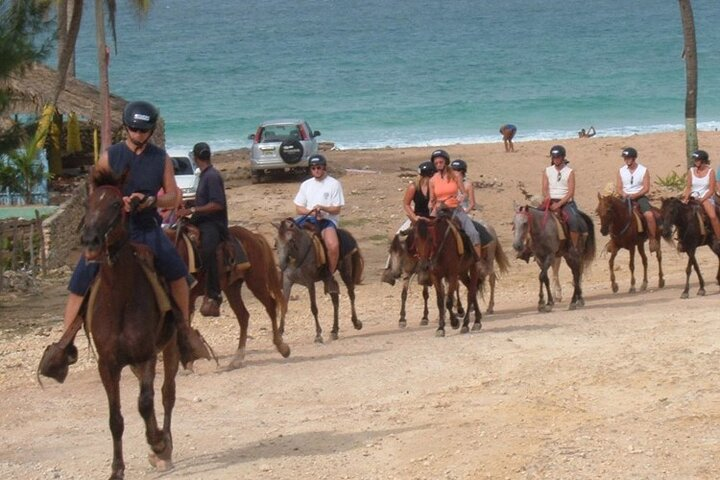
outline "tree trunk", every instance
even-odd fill
[[[59,39],[58,50],[58,81],[53,99],[53,104],[57,105],[58,99],[65,87],[67,77],[69,72],[72,70],[71,76],[74,76],[74,54],[76,42],[79,32],[82,16],[83,4],[83,0],[69,0],[72,4],[72,12],[69,25],[65,28],[66,32],[66,37],[63,43]],[[62,0],[58,6],[58,35],[60,36],[64,28],[61,24],[67,26],[66,21],[60,21],[61,11],[66,11],[65,16],[67,19],[67,12]]]
[[[686,161],[688,168],[692,167],[694,163],[691,157],[692,152],[698,148],[697,123],[697,93],[698,71],[695,31],[693,13],[690,0],[678,0],[679,4],[683,28],[684,42],[684,47],[683,54],[686,65],[686,91],[685,114],[686,146]]]
[[[100,155],[111,145],[110,99],[109,88],[109,75],[108,70],[109,54],[106,42],[104,19],[104,0],[95,0],[96,40],[98,68],[99,70],[99,79],[100,101],[102,113],[101,134],[101,142]]]

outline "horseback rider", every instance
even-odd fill
[[[691,154],[694,161],[694,166],[689,169],[687,177],[687,183],[684,191],[681,197],[682,203],[687,203],[691,197],[701,204],[706,214],[710,220],[714,235],[712,250],[716,252],[720,252],[720,222],[717,216],[715,207],[714,194],[716,190],[716,182],[715,173],[710,166],[709,156],[707,152],[703,150],[696,150]]]
[[[451,169],[459,173],[466,193],[463,198],[459,206],[469,215],[476,205],[475,199],[474,186],[472,182],[467,177],[467,163],[461,159],[457,159],[452,161],[450,165]]]
[[[327,259],[328,277],[325,285],[327,293],[339,293],[339,286],[333,275],[339,262],[340,246],[337,231],[341,209],[344,205],[344,197],[341,182],[327,174],[327,160],[322,154],[314,154],[309,159],[309,166],[312,177],[302,183],[294,200],[296,213],[302,217],[296,220],[299,226],[307,222],[315,225],[319,230],[327,251]]]
[[[157,208],[175,207],[178,189],[175,180],[172,162],[166,151],[150,143],[159,115],[158,110],[149,102],[137,101],[128,103],[123,112],[123,122],[126,132],[126,139],[110,147],[102,153],[96,168],[119,176],[127,173],[123,190],[125,211],[130,213],[129,221],[130,237],[132,241],[147,245],[153,251],[156,269],[169,283],[170,292],[182,315],[178,320],[178,339],[183,365],[200,358],[211,359],[210,355],[199,333],[189,326],[189,299],[188,270],[173,245],[163,231]],[[61,342],[53,344],[47,348],[41,362],[40,373],[46,375],[46,368],[65,368],[77,360],[77,350],[73,342],[82,319],[79,315],[84,298],[99,270],[99,263],[89,263],[81,256],[72,275],[68,288],[70,292],[64,312],[63,328],[64,332]],[[130,210],[131,201],[140,201],[139,206],[134,212]],[[160,198],[155,196],[161,186],[166,193]],[[70,337],[65,347],[62,342]]]
[[[621,155],[625,161],[625,165],[619,169],[616,188],[623,199],[629,199],[636,202],[647,223],[650,253],[658,251],[657,229],[656,220],[647,196],[650,190],[650,176],[649,171],[644,165],[637,163],[638,151],[634,148],[628,147],[622,150]]]
[[[429,203],[430,197],[429,186],[430,178],[435,174],[436,170],[435,165],[430,161],[424,161],[418,167],[418,175],[416,179],[408,185],[405,191],[403,199],[403,208],[407,216],[405,220],[398,230],[396,234],[402,234],[408,231],[413,223],[421,219],[430,217]],[[382,275],[382,281],[394,285],[395,277],[390,268],[390,255],[388,255],[384,271]]]
[[[577,206],[574,201],[575,181],[575,171],[568,166],[569,160],[566,159],[566,149],[561,145],[554,145],[550,151],[551,163],[544,171],[542,177],[542,191],[544,199],[543,205],[556,213],[561,212],[568,227],[572,248],[578,249],[580,234],[583,230],[583,222],[580,217]]]
[[[203,316],[219,317],[220,313],[220,306],[222,299],[216,253],[218,245],[228,237],[228,225],[227,204],[223,178],[219,171],[211,164],[211,150],[208,144],[204,142],[199,142],[193,148],[193,156],[197,165],[201,171],[196,195],[195,204],[192,208],[178,210],[178,216],[184,217],[191,215],[190,222],[200,230],[202,264],[206,274],[206,293],[200,311]]]
[[[458,221],[472,243],[476,258],[476,267],[478,272],[482,272],[482,249],[480,235],[470,217],[460,204],[466,195],[465,187],[460,174],[451,168],[449,154],[444,150],[440,149],[432,152],[431,159],[437,170],[430,180],[430,202],[431,216],[435,216],[441,204],[453,210],[453,217]]]

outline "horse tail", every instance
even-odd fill
[[[506,255],[501,245],[498,240],[496,243],[495,256],[495,261],[501,273],[507,273],[509,269],[510,264]]]
[[[596,244],[595,231],[594,224],[591,218],[585,213],[580,211],[579,214],[586,224],[588,228],[588,236],[585,243],[584,250],[582,255],[583,261],[585,267],[589,267],[596,255]]]
[[[358,247],[352,254],[351,260],[352,262],[353,282],[356,286],[362,283],[364,268],[364,260],[360,251]]]

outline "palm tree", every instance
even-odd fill
[[[681,17],[683,26],[684,42],[683,56],[686,64],[686,91],[685,114],[686,146],[686,161],[689,168],[693,166],[693,161],[691,157],[692,152],[698,148],[697,123],[697,87],[698,71],[696,41],[693,12],[690,0],[678,0],[679,2]]]

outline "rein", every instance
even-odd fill
[[[117,243],[117,248],[113,248],[111,252],[111,245],[109,242],[110,236],[121,222],[124,222],[127,216],[125,210],[122,205],[111,221],[103,235],[105,255],[108,265],[112,266],[117,258],[117,256],[122,249],[128,242],[129,236],[127,235]],[[118,187],[111,185],[104,185],[97,188],[99,190],[103,189],[111,191],[119,196],[122,202],[122,192]],[[134,204],[133,209],[137,209],[137,204]]]

